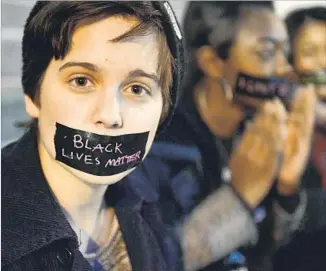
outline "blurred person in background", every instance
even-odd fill
[[[314,139],[311,158],[311,163],[308,169],[309,178],[305,179],[309,182],[304,184],[307,187],[322,187],[326,190],[326,100],[326,8],[321,6],[311,8],[296,10],[290,13],[285,19],[292,47],[292,52],[290,60],[296,72],[300,77],[303,82],[312,83],[320,87],[316,88],[318,100],[316,108],[316,121]]]
[[[144,174],[157,186],[166,224],[172,226],[181,219],[178,236],[183,254],[183,262],[185,270],[271,270],[271,254],[279,244],[285,242],[291,233],[298,229],[305,211],[307,200],[305,192],[300,189],[301,176],[305,168],[309,150],[314,118],[315,95],[313,86],[297,87],[286,78],[292,78],[292,69],[287,60],[290,48],[285,24],[274,13],[272,1],[233,2],[217,1],[213,2],[191,2],[187,7],[184,23],[185,40],[189,50],[189,70],[185,80],[180,104],[168,129],[159,136],[142,168],[131,175]],[[190,257],[193,263],[188,265]]]
[[[326,239],[325,212],[325,207],[324,202],[321,197],[326,197],[326,93],[326,8],[321,6],[294,10],[284,19],[288,30],[292,49],[289,59],[295,71],[303,83],[315,84],[317,97],[315,128],[312,144],[312,148],[310,156],[310,161],[308,165],[303,178],[302,186],[308,188],[311,194],[315,195],[314,203],[310,208],[309,212],[314,214],[307,218],[307,223],[312,224],[306,228],[318,229],[313,232],[306,230],[296,236],[290,244],[277,252],[275,259],[275,266],[276,270],[285,271],[298,270],[296,271],[325,270],[326,266],[325,256],[326,246]],[[320,192],[321,188],[325,192]],[[322,212],[318,214],[320,208]]]

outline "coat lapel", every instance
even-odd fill
[[[162,252],[159,246],[156,238],[153,232],[147,223],[138,211],[132,208],[125,207],[121,206],[117,206],[115,209],[116,213],[120,226],[123,237],[126,244],[128,253],[133,270],[134,271],[166,271],[167,269],[165,262],[164,263]]]

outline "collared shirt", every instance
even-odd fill
[[[53,195],[42,171],[37,148],[36,133],[34,129],[30,129],[21,139],[2,149],[2,260],[1,265],[3,270],[92,270],[89,262],[85,259],[80,251],[77,237]],[[114,208],[127,249],[133,271],[157,270],[170,270],[167,265],[164,250],[164,230],[160,221],[160,215],[153,199],[139,191],[135,192],[128,178],[118,183],[109,187],[106,193],[106,203]],[[146,193],[150,196],[150,188]]]

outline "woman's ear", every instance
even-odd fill
[[[195,54],[196,60],[198,65],[201,70],[206,76],[218,78],[218,77],[222,77],[222,74],[224,62],[217,55],[214,50],[212,46],[205,45],[198,49]]]
[[[27,113],[30,117],[34,119],[38,118],[39,114],[39,108],[35,103],[28,95],[24,94],[25,105],[25,109]]]

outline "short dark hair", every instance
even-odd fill
[[[163,106],[162,119],[166,115],[169,108],[170,100],[170,95],[169,91],[172,85],[172,78],[174,59],[169,48],[164,30],[162,24],[162,15],[158,9],[154,8],[153,4],[149,1],[38,1],[34,6],[30,13],[25,25],[22,46],[22,57],[23,61],[22,74],[22,82],[24,93],[28,95],[34,101],[38,103],[40,88],[44,74],[52,58],[59,59],[63,59],[67,54],[71,47],[71,41],[74,31],[79,27],[83,25],[88,25],[99,21],[111,16],[136,16],[141,23],[126,33],[122,35],[124,39],[139,36],[145,36],[152,33],[157,34],[159,47],[159,61],[158,70],[163,98]]]
[[[285,21],[290,41],[293,49],[293,43],[297,34],[301,28],[306,22],[307,20],[311,20],[311,19],[319,21],[323,21],[326,22],[326,8],[322,6],[317,6],[313,7],[300,9],[295,10],[291,12],[286,16]],[[292,64],[293,62],[293,56],[291,53],[289,60]]]
[[[194,56],[194,52],[201,47],[205,45],[212,45],[221,59],[227,59],[229,54],[229,50],[232,46],[237,33],[237,28],[240,20],[242,19],[243,11],[247,9],[258,8],[265,8],[274,10],[274,6],[273,1],[195,1],[189,3],[187,7],[183,22],[183,27],[185,43],[189,56],[189,62],[187,74],[186,85],[190,87],[197,83],[203,75],[201,71],[197,67],[196,60]],[[216,33],[213,44],[211,38],[212,33]]]

